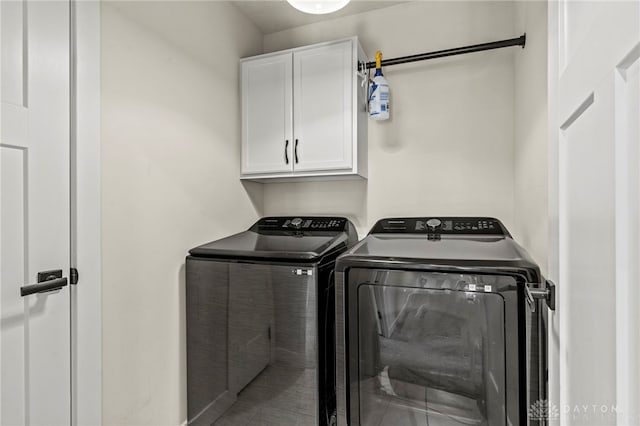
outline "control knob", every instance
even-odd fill
[[[291,220],[291,226],[297,229],[298,229],[301,227],[303,220],[300,218],[295,218]]]
[[[440,226],[442,222],[438,219],[437,218],[428,219],[426,223],[429,228],[429,230],[433,231],[438,227]]]

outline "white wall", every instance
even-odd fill
[[[515,55],[515,152],[514,170],[515,184],[515,220],[513,234],[539,264],[545,273],[547,269],[548,216],[547,175],[547,26],[547,3],[543,1],[533,1],[517,0],[515,4],[515,25],[517,34],[527,33],[526,48],[519,54]]]
[[[486,215],[499,217],[511,229],[515,228],[514,205],[514,55],[522,55],[522,48],[510,48],[419,63],[389,67],[383,71],[391,86],[392,118],[389,122],[369,122],[369,180],[362,181],[265,184],[264,189],[265,214],[290,214],[295,212],[311,214],[341,213],[351,217],[362,235],[379,218],[396,215]],[[266,52],[358,34],[366,53],[372,58],[379,48],[387,58],[515,37],[512,2],[429,2],[407,3],[384,9],[295,28],[265,36],[264,47]]]
[[[539,6],[514,5],[510,2],[412,2],[359,15],[314,24],[264,36],[236,8],[225,2],[102,2],[102,114],[103,354],[104,360],[103,423],[107,425],[175,425],[186,421],[184,301],[184,255],[195,245],[247,228],[261,214],[345,214],[354,220],[362,236],[378,218],[394,215],[488,215],[500,218],[542,264],[546,232],[535,233],[546,216],[546,193],[537,178],[545,179],[545,160],[539,138],[544,90],[539,89],[546,67],[539,37],[547,31],[539,20]],[[387,68],[385,73],[392,90],[392,121],[369,123],[369,179],[361,181],[258,184],[239,182],[240,120],[238,58],[357,34],[370,57],[380,48],[387,58],[513,37],[529,31],[527,49],[512,48]]]
[[[240,120],[238,58],[261,52],[262,35],[236,8],[225,2],[102,2],[102,130],[103,340],[103,425],[176,425],[186,421],[184,293],[184,258],[191,247],[248,227],[259,214],[254,204],[261,205],[262,189],[259,184],[248,184],[248,192],[239,181]]]

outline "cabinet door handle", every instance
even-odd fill
[[[295,163],[297,164],[299,162],[298,157],[298,139],[296,139],[295,142],[294,149],[294,153]]]
[[[287,139],[285,142],[285,150],[284,148],[285,160],[286,164],[289,164],[288,151],[288,146],[289,142]]]

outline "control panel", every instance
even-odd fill
[[[481,235],[509,235],[508,231],[504,227],[500,221],[494,218],[478,217],[434,217],[430,218],[397,218],[383,219],[377,222],[371,231],[372,234],[385,233],[413,233],[440,234],[444,235],[448,234]]]
[[[258,232],[267,232],[271,231],[275,232],[290,231],[320,232],[324,231],[329,232],[344,232],[347,223],[347,219],[342,217],[268,217],[260,219],[250,230]]]

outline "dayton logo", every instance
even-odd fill
[[[560,418],[560,413],[558,407],[546,400],[539,400],[530,406],[528,412],[528,416],[530,420],[554,420]]]

